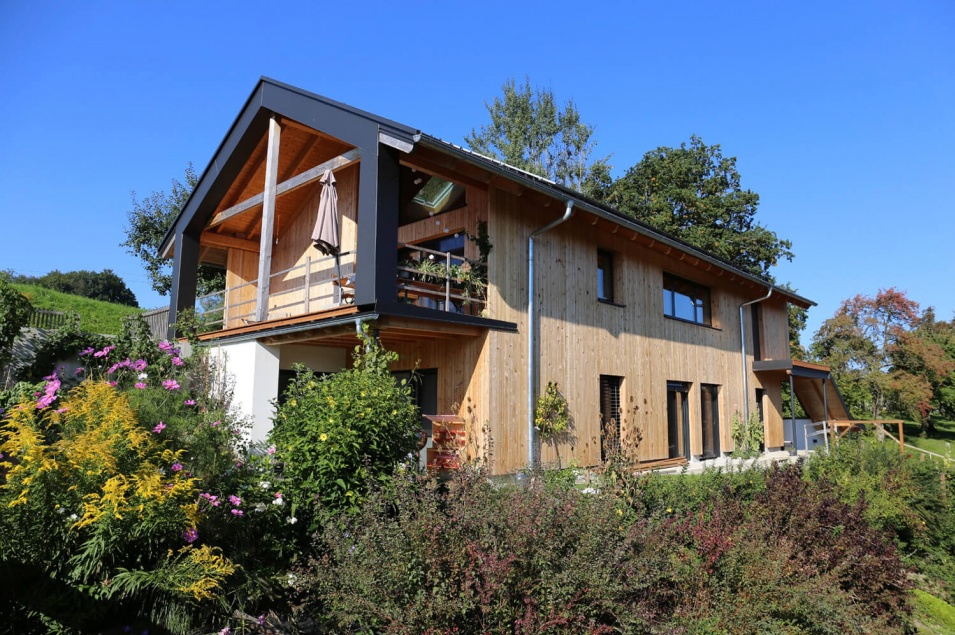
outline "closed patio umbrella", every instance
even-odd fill
[[[341,281],[341,268],[339,256],[340,246],[340,227],[337,206],[337,191],[335,186],[336,180],[331,169],[325,171],[320,180],[323,187],[320,198],[319,207],[315,226],[311,237],[314,245],[319,251],[326,255],[331,255],[335,257],[337,276],[340,289]]]

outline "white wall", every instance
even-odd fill
[[[231,377],[233,383],[233,406],[239,415],[250,420],[252,424],[251,437],[253,441],[265,440],[272,427],[272,418],[274,414],[273,402],[278,398],[278,378],[280,369],[291,369],[293,364],[300,363],[317,372],[337,372],[350,363],[348,353],[345,349],[298,345],[268,346],[256,341],[245,341],[234,343],[222,343],[211,347],[211,353],[224,373]]]
[[[212,347],[211,352],[219,363],[219,367],[231,376],[234,381],[233,406],[241,416],[248,418],[252,422],[251,438],[254,442],[264,440],[272,427],[273,401],[278,397],[278,373],[280,366],[280,348],[271,346],[267,346],[256,341],[245,341],[234,343],[223,343]]]

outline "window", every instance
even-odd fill
[[[712,326],[710,292],[708,288],[698,284],[672,276],[664,274],[664,313],[667,317]]]
[[[618,376],[601,375],[599,379],[601,428],[601,460],[606,461],[612,453],[619,451],[620,447],[622,410],[621,405],[621,387],[623,378]]]
[[[597,294],[598,300],[610,303],[614,302],[614,265],[612,253],[604,250],[598,250],[597,255]]]
[[[751,325],[752,336],[753,354],[754,360],[762,360],[761,347],[760,316],[761,314],[758,303],[751,305],[751,317],[752,327]]]
[[[667,382],[667,423],[668,445],[668,458],[690,458],[689,435],[689,410],[688,406],[689,384],[682,382]]]
[[[701,425],[702,459],[709,459],[718,457],[720,452],[719,433],[719,406],[718,401],[719,385],[701,384]]]

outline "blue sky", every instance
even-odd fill
[[[0,268],[34,275],[59,270],[111,268],[125,279],[145,307],[162,305],[139,264],[120,247],[131,190],[141,197],[168,188],[190,161],[201,172],[261,74],[296,85],[457,142],[488,118],[482,102],[492,99],[509,76],[551,88],[560,100],[574,99],[585,121],[595,125],[599,151],[610,155],[617,176],[658,145],[678,145],[695,133],[737,159],[743,186],[760,193],[759,222],[794,242],[795,261],[777,267],[776,276],[820,304],[812,310],[804,343],[845,297],[895,286],[948,320],[955,310],[955,26],[955,5],[950,0],[898,2],[675,2],[671,3],[463,2],[270,3],[252,2],[0,2],[0,225],[3,237]]]

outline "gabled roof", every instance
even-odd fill
[[[805,309],[816,304],[812,301],[745,271],[714,255],[550,180],[424,133],[419,130],[281,82],[262,76],[220,144],[179,215],[165,236],[159,253],[169,253],[178,227],[203,225],[208,222],[215,205],[206,202],[209,194],[225,187],[251,152],[251,148],[264,132],[271,114],[287,117],[307,126],[333,135],[356,146],[383,143],[409,153],[418,144],[469,163],[547,196],[564,201],[572,201],[575,208],[626,228],[720,268],[761,287],[772,288],[774,293]]]

